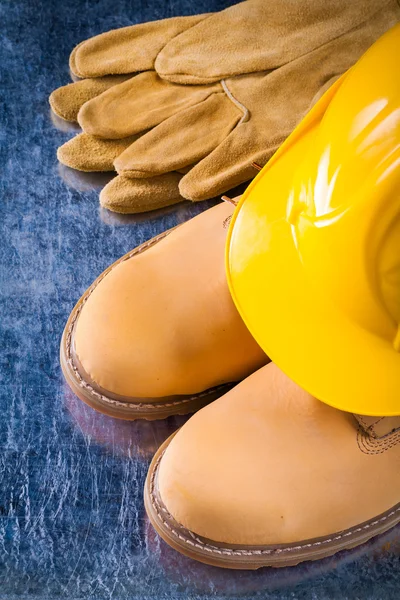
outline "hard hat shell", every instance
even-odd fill
[[[302,387],[321,400],[342,410],[368,415],[400,415],[400,25],[397,25],[378,40],[357,63],[326,92],[247,189],[233,217],[228,235],[226,262],[230,290],[241,316],[256,340],[274,362]]]

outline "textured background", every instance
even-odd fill
[[[149,526],[143,509],[142,489],[149,460],[157,447],[184,419],[172,419],[158,423],[124,423],[99,415],[79,402],[64,385],[59,366],[58,350],[63,324],[79,295],[106,266],[136,245],[211,205],[186,205],[143,218],[121,218],[98,209],[98,189],[103,181],[57,167],[56,148],[74,133],[57,129],[51,121],[47,98],[52,89],[69,81],[68,56],[74,44],[96,33],[137,22],[178,15],[219,10],[233,3],[228,0],[169,1],[111,0],[0,0],[0,163],[1,167],[0,246],[1,354],[0,393],[0,600],[24,599],[162,599],[233,598],[247,596],[263,599],[400,598],[400,533],[399,528],[360,549],[327,560],[290,569],[239,573],[204,566],[178,555],[157,538]]]

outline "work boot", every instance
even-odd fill
[[[224,258],[227,229],[233,209],[233,204],[221,203],[180,226],[156,237],[128,253],[100,275],[75,306],[66,325],[61,345],[61,364],[66,380],[76,395],[89,405],[111,416],[132,420],[138,418],[155,419],[192,412],[208,403],[267,362],[267,357],[254,340],[243,323],[231,298],[226,280]]]
[[[145,506],[153,526],[168,544],[187,556],[212,565],[236,569],[255,569],[266,566],[283,567],[332,555],[341,550],[357,546],[394,526],[400,519],[400,417],[372,418],[347,413],[320,402],[292,381],[274,364],[270,362],[215,402],[201,410],[161,446],[151,463],[145,487]]]

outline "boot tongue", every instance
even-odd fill
[[[356,414],[354,416],[362,429],[363,429],[365,433],[375,439],[382,438],[390,434],[400,430],[400,416],[388,417],[373,417]]]

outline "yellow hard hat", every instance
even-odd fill
[[[319,399],[342,410],[368,415],[400,415],[400,25],[397,25],[377,41],[367,52],[319,101],[247,189],[233,217],[228,236],[226,261],[229,286],[238,310],[255,339],[275,363],[302,387]]]

